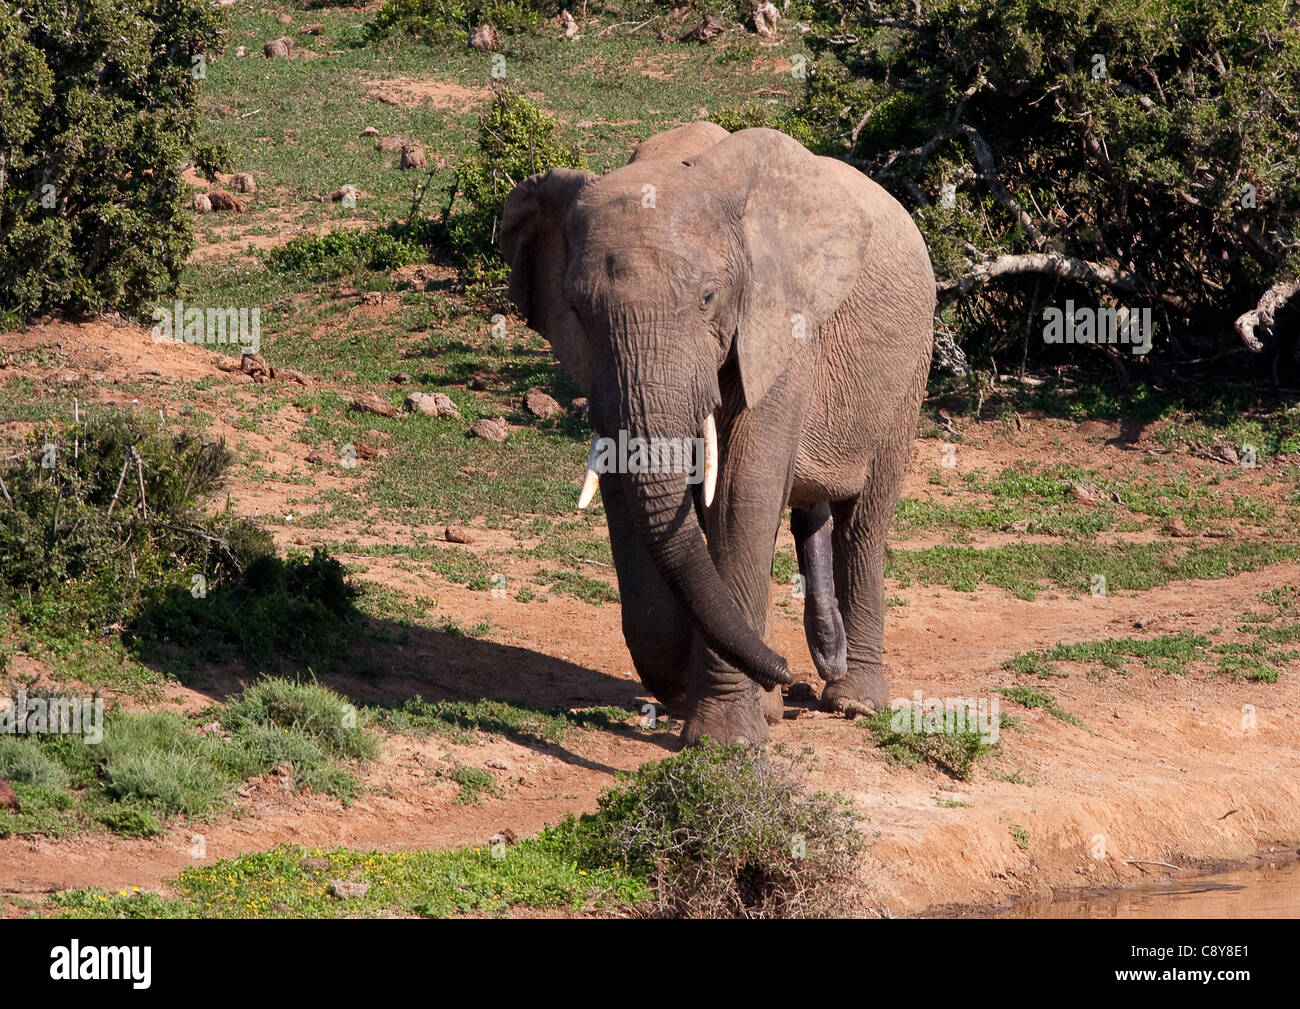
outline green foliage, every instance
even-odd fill
[[[53,0],[30,0],[0,7],[0,195],[0,311],[26,317],[61,310],[139,310],[160,293],[174,288],[193,244],[187,189],[179,177],[197,139],[199,82],[193,74],[195,57],[214,58],[220,50],[223,9],[203,0],[124,0],[118,3],[68,4]]]
[[[270,537],[253,523],[228,514],[204,516],[201,501],[220,487],[232,456],[223,443],[205,442],[188,434],[170,435],[144,414],[94,414],[81,425],[69,424],[47,429],[1,473],[14,504],[0,507],[0,604],[14,607],[20,622],[41,626],[96,628],[129,621],[154,593],[168,589],[190,593],[196,574],[213,583],[234,575],[270,548]]]
[[[501,32],[518,32],[534,26],[543,14],[552,15],[558,12],[560,5],[550,0],[386,0],[375,19],[366,28],[372,38],[384,38],[402,31],[433,45],[467,40],[471,31],[480,24],[489,24]]]
[[[1085,727],[1083,721],[1060,706],[1059,702],[1050,693],[1033,689],[1025,686],[1017,686],[1008,688],[997,688],[997,692],[1008,699],[1029,709],[1041,708],[1057,719],[1080,728]]]
[[[362,269],[387,272],[427,259],[426,250],[406,237],[397,226],[382,229],[362,230],[336,229],[322,236],[296,238],[268,253],[268,259],[274,268],[284,273],[290,273],[312,280],[324,280]]]
[[[920,7],[909,0],[872,4],[844,1],[814,4],[819,25],[808,41],[824,51],[819,64],[839,60],[859,90],[834,92],[829,102],[817,102],[820,75],[809,76],[807,102],[820,112],[807,121],[913,209],[931,250],[942,290],[982,262],[1004,254],[1052,252],[1109,267],[1129,278],[1122,284],[1037,273],[1006,275],[953,299],[943,319],[955,328],[971,360],[1013,352],[1019,364],[1022,342],[1041,348],[1042,308],[1074,299],[1080,306],[1153,306],[1157,354],[1240,346],[1232,324],[1271,284],[1300,276],[1295,234],[1300,220],[1300,45],[1289,4],[1234,0],[1208,4],[1195,0],[985,0],[943,0]],[[861,42],[854,48],[830,44],[829,36],[851,31]],[[1083,347],[1040,349],[1049,360],[1082,353]],[[956,186],[955,203],[944,208],[938,198],[943,185]]]
[[[223,716],[223,724],[234,734],[256,726],[279,731],[300,732],[312,739],[333,755],[346,759],[372,760],[379,754],[378,740],[365,728],[363,716],[337,693],[317,683],[265,678],[229,700]]]
[[[584,868],[614,868],[654,880],[658,914],[674,916],[789,917],[845,914],[853,911],[853,877],[861,842],[851,812],[840,798],[808,792],[797,760],[775,759],[744,745],[704,745],[641,767],[620,786],[602,794],[597,813],[569,818],[544,832],[541,839],[574,858]]]
[[[52,789],[62,789],[68,786],[68,776],[62,766],[44,751],[35,739],[0,735],[0,779],[13,783],[18,782],[39,788]]]
[[[445,239],[450,249],[469,270],[470,277],[504,277],[504,266],[496,246],[497,226],[507,197],[516,184],[533,175],[556,167],[581,168],[585,165],[579,150],[562,142],[557,124],[524,95],[502,88],[480,119],[477,149],[469,154],[457,167],[448,211],[444,216]]]
[[[973,724],[975,718],[958,726],[954,713],[948,713],[948,720],[939,731],[925,731],[923,727],[929,714],[917,705],[897,723],[900,714],[894,710],[882,710],[857,723],[868,730],[876,747],[890,759],[909,767],[924,761],[930,762],[959,780],[969,780],[977,760],[992,751],[991,745],[984,741],[980,728]],[[904,723],[908,727],[895,727]]]

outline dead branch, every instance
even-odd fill
[[[1262,352],[1264,345],[1256,335],[1256,329],[1260,328],[1266,331],[1271,331],[1276,314],[1300,289],[1300,278],[1287,281],[1280,281],[1264,292],[1255,308],[1241,315],[1235,322],[1235,328],[1243,343],[1254,353]]]

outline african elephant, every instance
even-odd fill
[[[824,687],[822,707],[851,713],[889,706],[889,691],[882,664],[884,542],[909,457],[931,357],[935,283],[925,244],[907,212],[885,191],[846,163],[812,154],[794,140],[769,128],[728,132],[711,123],[696,123],[650,137],[626,165],[602,176],[562,168],[532,176],[510,192],[501,221],[500,246],[510,266],[509,295],[589,398],[589,417],[597,437],[704,441],[703,481],[682,469],[599,474],[622,602],[623,633],[639,676],[659,700],[685,715],[684,740],[765,741],[783,708],[778,686],[792,682],[787,662],[763,642],[775,538],[788,502],[805,591],[805,631]],[[590,464],[583,497],[589,499],[597,479]]]

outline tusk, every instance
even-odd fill
[[[705,441],[704,480],[704,503],[706,508],[711,506],[715,492],[718,473],[718,446],[716,425],[712,413],[706,417],[703,426],[703,433]]]
[[[598,434],[593,433],[592,445],[590,450],[585,477],[579,497],[577,507],[579,511],[587,508],[593,498],[599,483],[599,477],[594,467],[598,452]]]

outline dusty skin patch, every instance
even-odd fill
[[[995,688],[1022,684],[1049,691],[1085,728],[1003,701],[1022,728],[1002,730],[1002,751],[978,763],[972,782],[959,782],[927,766],[907,769],[886,762],[859,725],[790,703],[772,739],[814,752],[812,783],[853,799],[870,845],[862,869],[862,908],[866,914],[911,915],[956,905],[998,905],[1055,891],[1150,882],[1172,871],[1138,862],[1160,861],[1191,869],[1295,845],[1300,829],[1300,663],[1290,662],[1278,684],[1149,671],[1132,662],[1126,675],[1090,676],[1079,666],[1049,681],[1018,677],[1001,666],[1014,652],[1103,638],[1231,629],[1262,591],[1300,583],[1300,563],[1285,563],[1228,579],[1174,583],[1148,591],[1095,598],[1046,589],[1030,602],[989,587],[974,595],[933,587],[889,587],[889,595],[907,602],[888,611],[885,645],[895,697],[989,697]],[[92,836],[60,840],[0,839],[0,898],[79,886],[165,890],[166,880],[191,863],[192,835],[202,834],[209,861],[286,842],[394,850],[481,843],[504,826],[526,835],[572,811],[589,810],[615,773],[671,752],[678,746],[672,733],[643,734],[632,725],[617,731],[573,729],[561,744],[486,736],[478,746],[395,737],[362,776],[369,790],[349,809],[327,796],[286,794],[271,782],[255,782],[230,812],[208,823],[176,822],[159,842]],[[357,556],[367,569],[356,576],[418,603],[431,621],[492,622],[485,638],[456,637],[420,627],[382,653],[385,674],[376,680],[326,675],[323,681],[363,701],[499,696],[546,708],[615,705],[638,711],[646,698],[622,641],[618,605],[591,606],[558,593],[527,603],[448,583],[397,558]],[[258,454],[263,471],[310,473],[312,486],[284,484],[241,470],[231,488],[232,503],[242,513],[278,514],[291,500],[325,487],[352,487],[367,475],[307,463],[308,446],[294,437],[307,415],[289,403],[252,432],[227,426],[218,405],[262,390],[229,386],[204,348],[153,343],[146,331],[96,323],[55,325],[0,337],[6,349],[45,347],[44,360],[0,369],[0,384],[23,376],[71,399],[61,377],[71,372],[110,402],[131,402],[112,382],[156,371],[140,405],[175,412],[178,397],[216,416],[216,431]],[[992,423],[969,425],[959,443],[957,474],[1046,458],[1118,476],[1138,471],[1156,442],[1115,443],[1116,428],[1033,420],[1017,431]],[[271,525],[280,545],[423,541],[479,554],[514,585],[525,584],[536,564],[515,551],[533,542],[471,522],[477,542],[456,548],[441,543],[441,527],[403,527],[350,520],[331,530]],[[797,678],[819,688],[788,586],[773,584],[768,638],[791,662]],[[509,767],[492,770],[501,793],[478,806],[456,805],[453,790],[436,772],[449,758],[485,769],[490,758]],[[236,676],[215,669],[198,690],[167,684],[165,705],[191,711],[241,686]],[[940,493],[929,481],[939,464],[942,438],[922,438],[916,444],[904,494],[919,497]],[[1235,483],[1240,492],[1275,499],[1280,464],[1270,463]],[[1216,473],[1216,464],[1179,454],[1176,464],[1194,479]],[[1005,533],[974,533],[973,546],[1016,541]],[[1242,523],[1236,535],[1263,539],[1277,534]],[[583,567],[583,574],[610,581],[607,569]],[[198,391],[191,384],[215,376],[220,384]],[[911,548],[931,541],[928,535],[900,541]],[[1247,706],[1254,708],[1255,726],[1242,726]],[[41,671],[23,657],[25,674]]]

